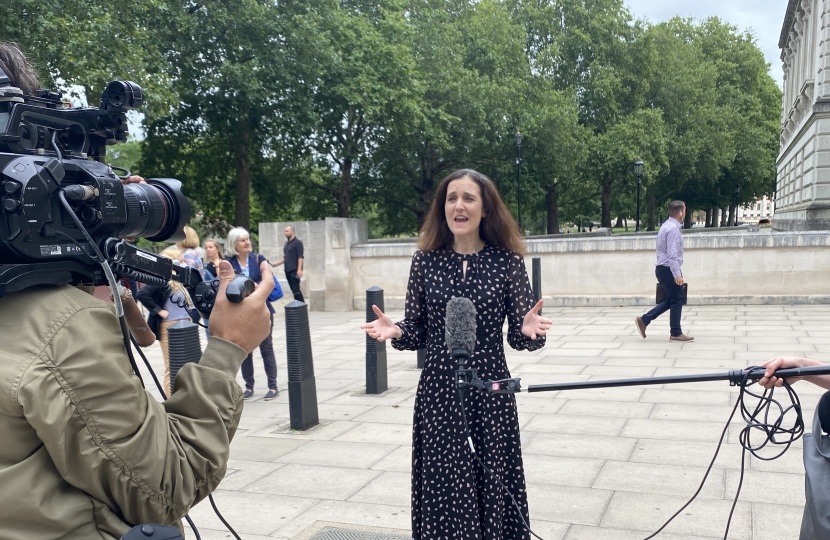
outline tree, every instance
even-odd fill
[[[414,98],[416,80],[411,52],[408,46],[411,28],[404,19],[403,4],[398,0],[371,2],[364,0],[321,0],[314,3],[303,12],[298,8],[290,20],[293,25],[307,25],[315,36],[315,64],[304,74],[308,78],[306,99],[312,122],[302,136],[319,168],[331,168],[331,177],[309,185],[336,199],[338,217],[349,217],[355,169],[368,164],[368,156],[394,117],[413,115],[416,104]],[[308,45],[290,44],[296,48]]]
[[[289,101],[282,67],[285,56],[283,23],[272,3],[258,0],[209,0],[197,5],[180,4],[164,31],[156,35],[166,42],[168,69],[179,102],[166,114],[148,115],[142,169],[176,175],[207,211],[227,216],[234,215],[234,224],[250,229],[252,185],[268,186],[285,166],[285,161],[273,157],[286,149],[282,146],[275,148],[283,124],[294,119],[286,117],[284,104]],[[284,207],[287,201],[285,197],[274,197],[270,202]]]

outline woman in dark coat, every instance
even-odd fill
[[[454,382],[455,363],[445,342],[445,315],[447,301],[452,297],[470,298],[476,309],[476,347],[466,366],[476,368],[481,379],[510,378],[504,353],[502,327],[507,318],[507,341],[516,350],[535,350],[543,346],[551,321],[540,316],[541,300],[535,305],[523,258],[524,248],[518,228],[488,177],[471,170],[458,170],[444,179],[438,189],[426,221],[412,263],[406,301],[405,319],[395,324],[374,305],[378,320],[361,326],[370,336],[382,341],[392,339],[393,348],[411,350],[427,348],[427,356],[417,391],[413,424],[412,503],[412,539],[529,539],[521,519],[529,522],[516,403],[513,395],[489,395],[470,391],[463,405],[477,455],[518,501],[521,517],[511,503],[509,495],[475,462],[466,434]]]

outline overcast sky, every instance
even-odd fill
[[[758,45],[771,65],[770,74],[781,86],[782,72],[778,43],[788,0],[693,0],[625,0],[634,17],[647,19],[654,22],[665,21],[675,15],[690,16],[701,19],[710,16],[717,16],[742,30],[752,30],[756,37]]]

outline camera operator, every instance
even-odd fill
[[[132,371],[113,307],[70,285],[32,287],[0,298],[0,529],[0,539],[89,539],[116,540],[134,524],[159,523],[180,526],[180,518],[216,488],[226,472],[230,442],[238,426],[243,406],[242,390],[234,379],[243,360],[271,331],[266,300],[274,285],[269,271],[255,291],[238,305],[228,302],[225,291],[235,275],[229,262],[222,261],[219,270],[221,283],[211,317],[211,337],[199,363],[188,363],[177,373],[175,394],[163,404],[155,401]],[[32,73],[19,50],[12,45],[0,44],[0,66],[15,86],[15,74]]]

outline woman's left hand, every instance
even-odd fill
[[[547,331],[552,324],[552,321],[539,315],[539,311],[543,304],[543,300],[539,300],[535,306],[525,315],[521,331],[523,335],[527,336],[534,340],[539,336],[545,336]]]

